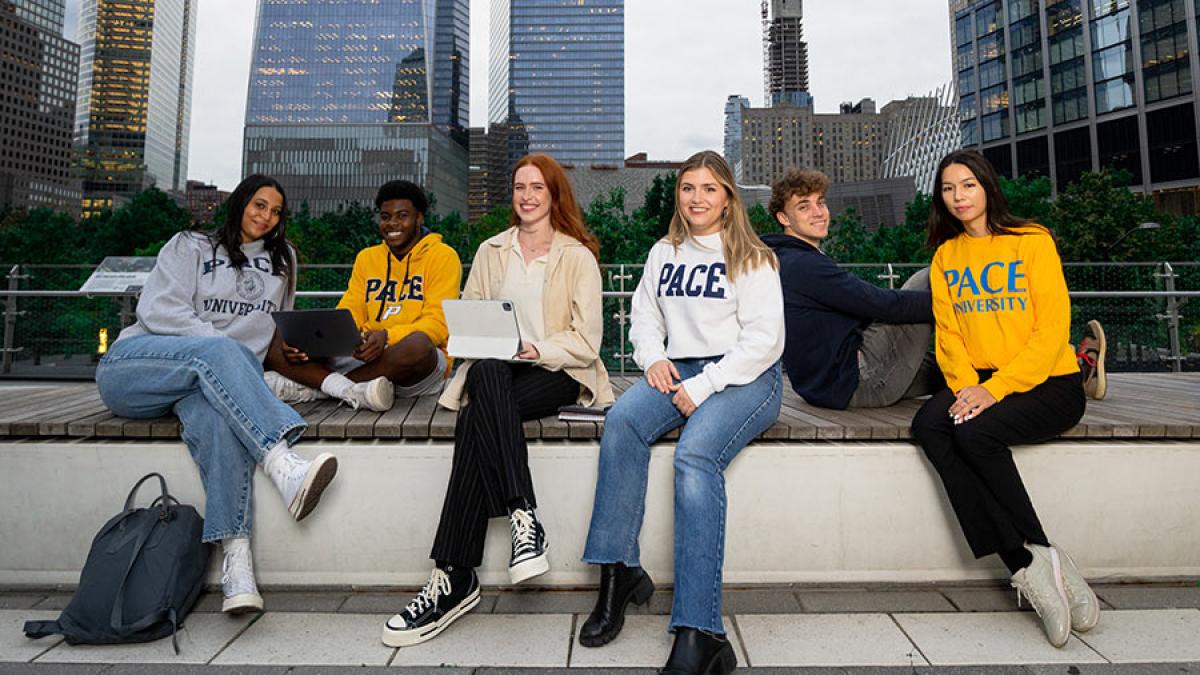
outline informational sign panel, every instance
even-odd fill
[[[139,292],[156,263],[156,257],[110,256],[104,259],[81,288],[81,292],[98,294]]]

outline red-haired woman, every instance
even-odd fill
[[[388,646],[409,646],[431,639],[479,602],[479,585],[474,568],[481,564],[488,519],[507,515],[510,519],[512,548],[509,569],[511,583],[518,583],[548,571],[546,533],[534,514],[536,503],[521,421],[552,415],[562,405],[577,403],[606,408],[614,400],[607,373],[599,355],[602,333],[601,286],[597,240],[587,229],[564,169],[548,155],[534,154],[522,158],[514,169],[511,227],[479,246],[462,297],[469,299],[503,299],[512,301],[523,341],[517,364],[498,360],[467,361],[462,363],[440,399],[441,405],[458,411],[452,469],[431,556],[435,563],[429,582],[405,608],[386,622],[382,638]]]

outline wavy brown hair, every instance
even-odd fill
[[[541,173],[551,196],[550,223],[555,230],[571,236],[582,244],[599,260],[600,243],[588,228],[574,194],[572,186],[564,170],[558,162],[547,154],[530,154],[523,157],[514,165],[511,182],[515,182],[516,171],[525,166],[535,166]],[[520,222],[515,210],[510,217],[510,227],[518,226]]]
[[[994,235],[1018,235],[1025,234],[1016,228],[1035,225],[1032,221],[1013,215],[1009,210],[1008,202],[1001,189],[998,175],[990,162],[979,152],[972,150],[959,150],[946,155],[937,167],[934,191],[927,227],[926,247],[933,251],[943,243],[958,236],[965,230],[963,222],[951,213],[942,196],[942,174],[951,164],[963,165],[972,172],[985,193],[988,231]],[[1039,225],[1044,231],[1050,231]]]
[[[723,253],[730,280],[734,280],[743,273],[752,271],[765,264],[778,269],[777,259],[773,251],[762,242],[754,231],[742,202],[730,169],[722,156],[710,149],[693,154],[682,165],[677,176],[675,192],[675,211],[670,222],[666,239],[676,248],[692,235],[683,211],[679,194],[683,176],[690,171],[703,168],[708,169],[725,190],[728,201],[722,215],[721,225]]]

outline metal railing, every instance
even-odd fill
[[[1105,325],[1109,344],[1109,368],[1115,370],[1200,370],[1200,319],[1187,322],[1182,310],[1190,300],[1200,295],[1200,263],[1154,263],[1068,263],[1063,266],[1070,287],[1098,289],[1072,291],[1075,337],[1088,319],[1097,318]],[[0,291],[4,318],[1,374],[12,374],[17,363],[94,361],[99,331],[104,328],[112,339],[134,319],[135,293],[99,295],[77,291],[94,268],[86,265],[3,265],[8,270],[6,287]],[[643,265],[603,265],[605,326],[604,359],[613,372],[622,374],[636,370],[627,333],[631,298],[641,275]],[[351,265],[309,265],[298,269],[302,289],[297,295],[298,307],[328,306],[340,297],[350,273]],[[897,288],[923,264],[846,264],[855,275],[883,287]]]

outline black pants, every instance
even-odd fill
[[[917,413],[912,424],[912,433],[939,474],[971,550],[976,557],[1021,548],[1024,543],[1049,544],[1013,459],[1010,446],[1048,440],[1073,427],[1083,415],[1085,404],[1081,375],[1077,373],[1050,378],[1030,391],[1007,396],[971,421],[955,425],[947,412],[956,397],[948,388],[932,396]]]
[[[467,374],[466,385],[468,404],[459,411],[455,431],[455,449],[448,487],[430,558],[464,567],[477,567],[481,565],[488,518],[506,515],[511,501],[521,498],[536,506],[522,421],[555,414],[560,406],[576,403],[581,386],[563,371],[552,372],[533,365],[513,364],[496,360],[483,360],[473,364]]]

